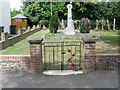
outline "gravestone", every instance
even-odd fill
[[[114,18],[113,26],[113,30],[115,30],[115,25],[116,19]]]
[[[61,24],[63,30],[65,28],[64,24],[64,20],[62,18],[62,23]]]
[[[73,24],[72,15],[72,7],[71,3],[67,5],[68,11],[67,24],[67,28],[66,26],[64,34],[69,35],[74,35],[75,33]]]
[[[100,21],[96,20],[96,26],[95,30],[98,31],[99,27],[98,29],[99,22]]]
[[[107,20],[107,24],[108,30],[110,30],[110,26],[108,18]]]

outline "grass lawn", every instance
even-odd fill
[[[43,37],[41,36],[49,32],[48,31],[48,30],[42,30],[38,32],[33,34],[34,35],[32,35],[21,41],[20,41],[17,43],[5,49],[4,50],[6,51],[1,51],[0,54],[5,55],[25,55],[30,53],[29,49],[29,45],[28,40],[29,40],[33,38],[38,38]]]
[[[96,52],[99,53],[118,53],[118,39],[120,39],[120,36],[119,36],[117,31],[96,31],[98,32],[94,31],[91,31],[91,33],[96,35],[100,35],[100,37],[101,39],[97,41],[96,46]],[[42,30],[34,34],[19,42],[15,44],[14,45],[7,48],[0,52],[1,54],[6,55],[24,55],[29,54],[29,45],[28,40],[34,38],[39,38],[46,34],[48,37],[49,35],[49,31],[47,30]],[[54,39],[46,39],[42,42],[47,41],[53,41],[51,42],[55,41],[59,42],[57,41],[72,41],[73,39],[70,40],[66,39],[58,39],[60,40],[56,39],[58,40]],[[75,40],[78,41],[80,40]]]
[[[91,33],[96,35],[100,35],[100,40],[97,41],[96,46],[96,53],[118,53],[118,47],[119,49],[118,45],[120,44],[119,39],[120,41],[120,32],[111,30],[112,31],[96,31],[98,32],[94,31],[91,31]]]

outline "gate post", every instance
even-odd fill
[[[97,39],[89,38],[84,38],[83,40],[84,44],[83,46],[84,50],[83,48],[84,56],[84,61],[83,59],[84,64],[83,69],[85,74],[86,73],[90,71],[93,71],[95,68],[96,57],[95,56],[95,45],[96,47],[95,43]]]
[[[31,63],[31,71],[34,72],[39,72],[40,71],[41,72],[43,67],[42,66],[42,43],[43,39],[41,38],[37,38],[29,40],[30,45],[30,49]]]

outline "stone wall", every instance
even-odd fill
[[[31,29],[26,32],[23,33],[22,31],[19,31],[19,34],[13,37],[9,38],[8,37],[7,33],[6,32],[4,33],[5,32],[1,33],[1,38],[2,40],[0,42],[0,50],[2,50],[20,41],[33,34],[36,32],[40,31],[40,27],[35,28],[37,29]]]

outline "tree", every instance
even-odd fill
[[[21,14],[21,11],[20,10],[16,10],[15,7],[13,11],[11,11],[11,17],[13,17],[17,15],[17,14]]]
[[[37,23],[41,20],[46,20],[44,19],[49,20],[50,19],[51,13],[51,3],[49,2],[24,2],[23,5],[22,9],[25,16],[27,16],[32,22]],[[66,8],[65,10],[64,4],[66,3],[54,2],[52,4],[52,11],[53,15],[56,13],[58,13],[58,15],[61,19],[64,18],[64,13],[66,16],[65,12]]]
[[[112,23],[114,18],[116,18],[116,23],[118,23],[120,16],[119,10],[120,6],[120,2],[74,2],[72,3],[73,7],[72,9],[73,19],[76,20],[80,20],[82,18],[90,18],[88,19],[96,21],[96,19],[100,20],[101,19],[109,19],[110,23]],[[25,16],[27,16],[30,20],[32,22],[37,24],[40,20],[49,20],[51,15],[51,5],[52,7],[52,14],[58,13],[58,17],[60,20],[65,19],[63,20],[67,20],[67,7],[66,7],[69,2],[24,2],[23,5],[22,9]],[[120,27],[120,25],[116,25],[119,27]]]
[[[50,27],[49,25],[50,29],[50,32],[53,33],[57,33],[59,23],[58,22],[58,14],[56,12],[56,14],[51,16],[50,19]]]

